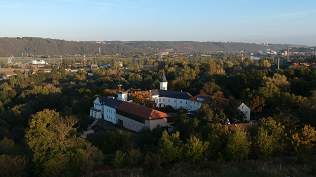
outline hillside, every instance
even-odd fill
[[[231,52],[244,51],[246,52],[263,50],[270,49],[278,51],[286,48],[291,45],[285,44],[258,44],[252,43],[224,42],[204,42],[182,41],[132,41],[130,42],[125,42],[126,45],[129,45],[137,47],[149,47],[155,49],[173,49],[173,51],[177,53],[200,52],[211,52],[220,51]]]
[[[246,52],[270,49],[278,51],[286,48],[290,45],[284,44],[257,44],[253,43],[221,42],[204,42],[182,41],[129,41],[125,42],[117,41],[106,42],[84,41],[69,41],[54,39],[25,37],[21,38],[0,38],[0,56],[9,56],[13,55],[16,56],[27,55],[31,56],[36,55],[75,55],[82,54],[94,55],[99,53],[99,48],[102,55],[107,55],[120,54],[124,55],[139,54],[145,54],[143,53],[152,54],[157,53],[166,49],[173,49],[173,53],[199,53],[220,51],[231,52],[245,51]]]
[[[24,56],[28,55],[32,56],[33,55],[46,55],[44,56],[51,55],[76,55],[81,54],[79,55],[88,54],[93,55],[99,53],[99,47],[100,51],[103,55],[124,54],[122,55],[129,54],[157,53],[156,51],[148,48],[138,47],[136,46],[126,45],[122,43],[118,44],[112,44],[92,42],[87,42],[79,41],[81,42],[73,41],[69,41],[54,39],[35,38],[29,37],[24,37],[22,38],[0,38],[0,56],[12,56],[10,55],[19,56],[24,55]]]

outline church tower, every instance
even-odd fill
[[[164,71],[160,81],[160,90],[167,90],[167,85],[168,83],[165,76],[165,75]]]

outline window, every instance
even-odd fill
[[[187,105],[187,100],[186,103]]]
[[[170,102],[170,99],[167,101]]]
[[[174,100],[174,103],[176,103],[176,100]]]
[[[182,101],[180,101],[180,104],[182,104]]]
[[[159,98],[159,103],[161,100],[161,98]]]
[[[165,99],[162,100],[165,101]]]

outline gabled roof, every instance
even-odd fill
[[[200,94],[198,95],[197,95],[189,99],[189,100],[201,103],[205,103],[203,101],[199,101],[198,98],[201,98],[206,99],[210,96],[207,94]]]
[[[108,99],[108,97],[100,97],[99,100],[100,104],[103,105]]]
[[[116,99],[111,99],[111,96],[110,99],[107,100],[104,105],[108,106],[112,108],[115,108],[120,105],[123,101]]]
[[[143,118],[151,120],[154,119],[159,119],[173,117],[173,116],[156,110],[139,105],[132,103],[127,102],[122,102],[118,107],[117,105],[116,109],[122,111],[138,116],[139,116]]]

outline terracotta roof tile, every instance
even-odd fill
[[[253,123],[242,123],[238,124],[229,124],[224,126],[227,126],[229,131],[234,132],[236,131],[237,127],[241,128],[242,129],[246,132],[248,129],[248,127],[253,125]]]
[[[156,119],[169,118],[173,117],[173,116],[156,110],[139,105],[132,103],[127,102],[123,102],[118,106],[117,105],[116,109],[119,110],[133,114],[144,118],[147,119],[151,120],[152,119]]]

